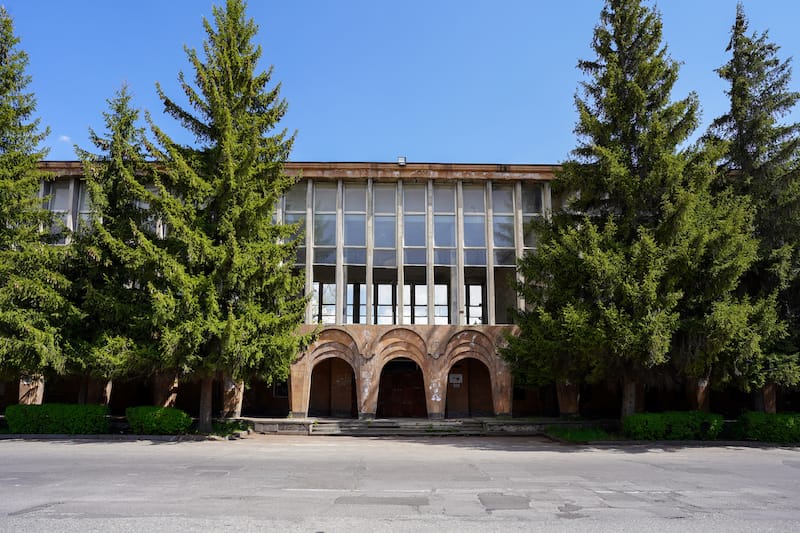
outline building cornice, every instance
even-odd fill
[[[404,164],[380,162],[286,162],[285,167],[286,173],[306,178],[323,180],[330,179],[364,180],[371,178],[379,181],[412,180],[474,180],[513,181],[517,180],[548,181],[553,179],[554,172],[558,170],[559,165],[505,164],[441,163],[415,163],[409,162]],[[83,171],[81,161],[40,161],[39,166],[40,170],[59,176],[80,176]]]

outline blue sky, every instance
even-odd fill
[[[273,81],[279,81],[290,108],[281,125],[298,134],[291,159],[297,161],[391,161],[404,154],[412,162],[519,163],[559,163],[575,148],[573,99],[581,74],[575,67],[578,59],[592,57],[590,45],[602,4],[600,0],[336,0],[250,0],[249,13],[261,27],[257,40],[264,47],[263,66],[274,65]],[[38,98],[38,115],[52,131],[46,142],[50,160],[75,160],[73,143],[88,149],[87,127],[101,131],[106,102],[124,82],[130,86],[136,106],[150,111],[158,124],[181,140],[182,132],[162,111],[153,86],[158,81],[172,98],[181,98],[176,79],[180,70],[192,77],[182,46],[203,47],[202,16],[211,17],[212,0],[5,0],[30,61],[31,89]],[[713,71],[727,60],[726,48],[735,13],[736,0],[662,0],[658,5],[664,20],[664,37],[673,58],[684,64],[672,98],[682,98],[690,91],[698,92],[703,110],[703,128],[727,108],[724,84]],[[800,51],[800,3],[795,0],[748,0],[743,3],[753,31],[769,30],[770,39],[781,46],[782,59]],[[796,61],[792,88],[800,91],[800,73]],[[800,121],[800,112],[789,118]]]

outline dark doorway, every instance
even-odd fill
[[[421,369],[415,362],[405,358],[399,358],[388,362],[383,368],[380,379],[377,409],[376,417],[381,418],[395,418],[406,417],[427,418],[426,400],[423,375]]]
[[[446,418],[460,418],[486,416],[494,416],[491,382],[489,371],[485,364],[475,358],[466,358],[454,364],[449,373],[446,403]]]
[[[353,418],[357,416],[355,374],[348,362],[338,358],[330,358],[317,363],[312,371],[308,415],[319,417]]]

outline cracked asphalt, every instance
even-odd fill
[[[329,532],[430,531],[663,531],[797,531],[800,520],[800,448],[678,445],[572,446],[526,437],[453,437],[393,438],[307,437],[254,435],[242,440],[227,442],[119,442],[75,440],[0,440],[0,531],[186,531],[209,530]]]

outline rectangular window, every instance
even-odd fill
[[[298,243],[296,254],[296,265],[304,265],[306,261],[306,250],[304,237],[306,233],[306,206],[307,182],[301,181],[291,187],[286,193],[284,197],[284,206],[283,213],[284,223],[288,225],[297,224],[297,230],[292,236],[293,239],[301,239]]]
[[[396,324],[396,285],[392,283],[379,283],[374,284],[374,311],[373,322],[376,324]]]
[[[347,285],[346,294],[346,299],[345,322],[348,324],[361,324],[366,323],[366,285],[362,283],[352,283]]]
[[[441,325],[450,323],[449,302],[449,285],[445,284],[434,284],[434,324]]]
[[[404,323],[411,324],[428,324],[427,301],[427,285],[423,283],[411,283],[405,285],[403,290],[404,300],[404,306],[403,313]]]
[[[396,265],[397,230],[396,203],[396,184],[374,184],[373,189],[373,242],[374,246],[373,255],[373,264],[377,267],[392,267]]]
[[[523,234],[523,244],[526,249],[534,249],[536,246],[536,233],[534,229],[534,224],[542,217],[542,199],[543,189],[540,183],[524,183],[522,189],[522,212]]]
[[[484,287],[481,285],[465,285],[466,301],[466,323],[470,325],[477,324],[482,324],[485,322],[484,301]]]
[[[366,265],[366,186],[360,183],[344,183],[344,263],[352,265]]]
[[[492,230],[494,257],[494,261],[496,265],[514,266],[516,262],[513,187],[506,185],[493,185],[492,190],[493,213]]]
[[[311,305],[314,312],[315,319],[318,323],[325,324],[334,324],[336,321],[336,284],[332,283],[316,281],[313,285],[313,291],[311,301]]]

